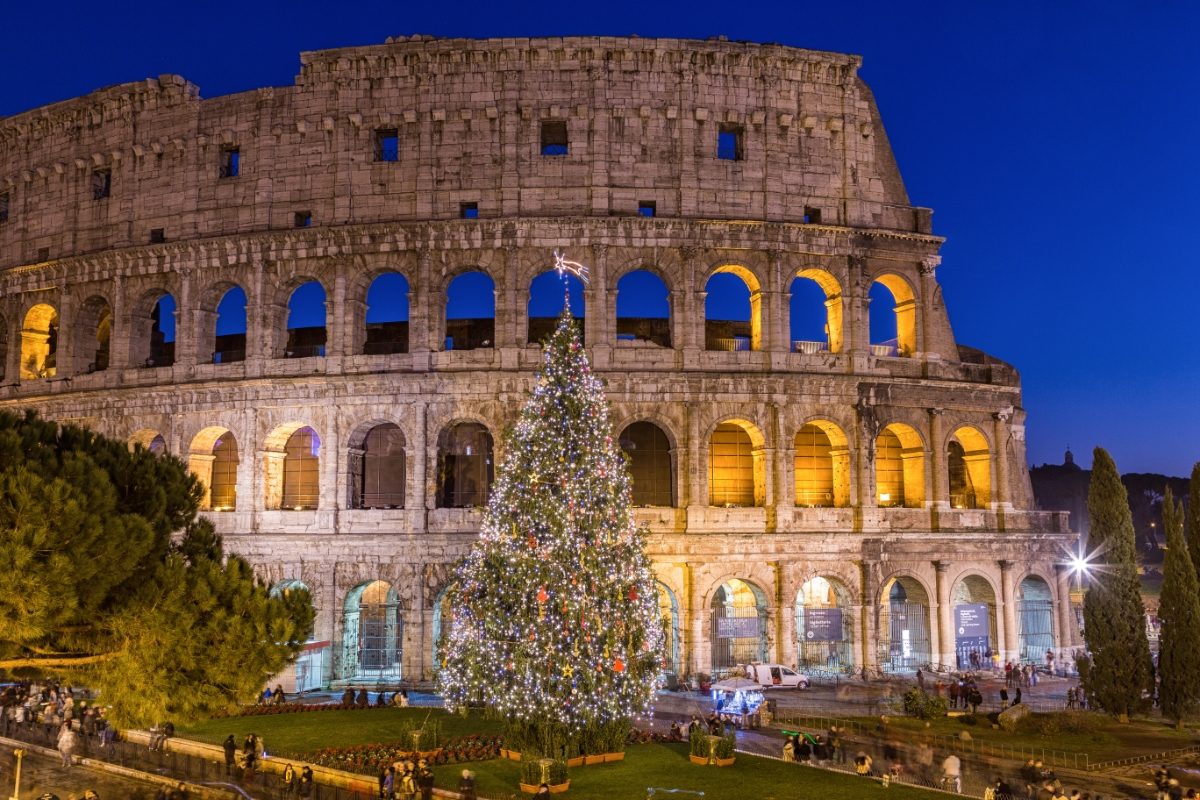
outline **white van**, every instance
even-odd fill
[[[804,689],[809,687],[809,678],[805,675],[785,666],[778,664],[754,663],[740,666],[744,669],[747,678],[756,682],[764,688],[787,688]]]

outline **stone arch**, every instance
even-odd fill
[[[293,421],[277,426],[264,440],[264,508],[271,510],[305,510],[317,508],[319,504],[320,448],[320,438],[314,429],[305,422]]]
[[[403,628],[401,603],[396,588],[384,580],[374,580],[357,585],[347,593],[343,607],[340,677],[348,681],[363,680],[388,681],[401,679]]]
[[[188,467],[205,489],[200,508],[215,511],[235,510],[237,505],[237,477],[240,460],[237,438],[229,429],[222,426],[209,426],[200,430],[193,438],[188,449]]]
[[[754,423],[742,418],[730,417],[713,426],[708,435],[708,475],[709,505],[731,507],[761,506],[765,504],[766,488],[765,437]]]
[[[411,285],[406,275],[398,269],[382,268],[367,274],[368,282],[363,293],[362,305],[356,300],[353,304],[353,328],[355,334],[352,351],[372,355],[388,355],[408,352]]]
[[[632,345],[647,343],[667,348],[672,346],[671,332],[673,316],[670,285],[659,270],[647,267],[638,267],[624,272],[617,280],[613,289],[616,341]]]
[[[1042,664],[1047,650],[1053,650],[1055,646],[1054,627],[1054,598],[1051,581],[1041,575],[1030,572],[1018,582],[1015,596],[1017,629],[1018,657],[1020,661]]]
[[[991,668],[990,651],[1000,647],[997,631],[997,600],[999,593],[991,578],[977,571],[966,570],[952,581],[950,595],[953,628],[955,633],[954,650],[957,666],[961,669]],[[979,619],[986,613],[986,620]]]
[[[755,583],[747,579],[731,577],[718,582],[709,595],[710,624],[711,666],[714,675],[727,672],[736,665],[769,660],[768,622],[770,609],[767,593]]]
[[[910,357],[916,353],[918,348],[917,333],[917,302],[915,292],[907,279],[897,274],[885,272],[874,276],[868,295],[869,308],[868,315],[871,328],[879,333],[870,336],[872,354],[878,356],[891,356]],[[884,310],[883,306],[890,294],[892,308]],[[875,287],[883,287],[887,292],[881,291]],[[884,335],[883,327],[891,336]]]
[[[676,506],[675,449],[669,434],[655,422],[643,419],[631,422],[622,428],[618,438],[618,442],[627,459],[631,481],[631,497],[633,505],[644,506]]]
[[[76,356],[76,363],[80,365],[79,371],[89,373],[107,370],[110,362],[113,319],[111,304],[105,297],[97,294],[89,297],[81,303],[71,326],[74,344],[73,351]]]
[[[302,278],[298,276],[291,281],[292,287],[287,294],[286,341],[284,345],[282,357],[289,358],[325,357],[328,337],[328,293],[324,284],[317,278]]]
[[[178,310],[175,297],[172,293],[161,287],[155,287],[143,293],[132,306],[129,327],[129,349],[131,366],[153,368],[173,366],[175,358],[176,325]]]
[[[991,498],[991,454],[987,437],[975,427],[963,424],[952,432],[946,445],[947,477],[950,503],[953,508],[974,509],[988,508]]]
[[[450,598],[457,589],[457,582],[451,582],[442,587],[436,594],[433,606],[431,629],[431,661],[433,674],[435,678],[441,668],[445,648],[449,640],[450,632],[453,625],[453,605]]]
[[[854,595],[848,585],[838,577],[824,572],[812,576],[802,583],[794,598],[795,627],[797,644],[797,662],[801,669],[815,668],[837,672],[851,671],[856,663],[854,655]]]
[[[910,425],[900,422],[892,422],[882,428],[875,439],[875,464],[876,502],[881,507],[898,507],[921,508],[925,501],[926,448],[920,433]]]
[[[793,437],[794,504],[801,507],[847,507],[850,502],[850,481],[851,467],[848,438],[842,428],[827,419],[816,419],[806,422]]]
[[[656,579],[655,584],[659,600],[659,610],[665,634],[666,649],[662,666],[663,670],[671,672],[678,676],[682,674],[682,633],[679,601],[677,595],[665,582]]]
[[[449,350],[468,350],[495,347],[496,323],[496,303],[497,283],[491,273],[479,268],[462,270],[447,281],[445,292],[445,312],[444,349]]]
[[[57,357],[59,333],[59,317],[56,309],[48,303],[38,303],[29,308],[25,315],[20,334],[21,338],[20,380],[31,380],[54,377],[57,373]]]
[[[494,445],[492,435],[486,424],[473,420],[457,420],[446,425],[438,435],[437,478],[437,508],[471,508],[486,505],[494,478]]]
[[[571,314],[578,322],[581,343],[584,337],[586,308],[585,286],[581,279],[572,274],[566,273],[561,276],[553,269],[541,272],[529,282],[527,306],[527,343],[537,344],[549,337],[564,306],[564,300],[568,300]]]
[[[128,446],[131,451],[140,447],[156,455],[165,454],[167,450],[166,441],[162,434],[156,430],[147,428],[138,430],[129,437]]]
[[[730,351],[743,350],[761,350],[764,343],[763,336],[762,282],[755,272],[743,265],[728,263],[716,267],[706,276],[704,286],[705,320],[705,349]],[[741,299],[743,287],[746,295],[745,302]],[[725,281],[717,276],[733,276]],[[737,318],[724,319],[725,315]]]
[[[809,353],[825,351],[837,353],[842,351],[844,338],[844,303],[842,286],[835,276],[827,270],[818,268],[805,268],[796,271],[788,288],[790,296],[789,313],[792,347],[792,351]],[[823,296],[823,312],[820,316],[823,321],[823,341],[811,339],[804,335],[803,320],[803,310],[807,303],[803,302],[800,281],[808,281],[814,284]]]
[[[212,363],[219,364],[245,361],[248,329],[248,300],[245,290],[237,282],[221,281],[211,287],[202,297],[200,309],[198,313],[200,330],[197,340],[212,344]]]
[[[315,643],[315,632],[309,638],[308,643],[295,660],[274,680],[268,681],[268,685],[281,685],[286,693],[304,692],[321,688],[326,684],[327,662],[329,648],[327,642]],[[270,596],[277,597],[298,591],[307,592],[315,606],[319,596],[301,579],[283,579],[272,585],[269,591]]]
[[[910,671],[934,661],[930,633],[933,628],[931,616],[931,591],[921,578],[911,572],[899,571],[890,575],[882,582],[879,597],[879,622],[878,627],[879,655],[878,662],[883,668],[893,671]]]
[[[400,426],[388,420],[375,420],[358,426],[349,438],[347,445],[348,455],[349,509],[405,508],[405,488],[408,470],[407,440]]]

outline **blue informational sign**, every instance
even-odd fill
[[[814,609],[804,608],[804,640],[811,642],[837,642],[843,640],[842,610],[837,608],[822,608]]]
[[[721,617],[717,619],[717,636],[724,639],[751,638],[758,638],[760,634],[760,624],[758,616],[752,617]]]
[[[986,637],[990,635],[990,621],[989,606],[985,604],[962,604],[955,606],[955,625],[957,637],[961,638]]]

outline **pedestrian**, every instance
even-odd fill
[[[855,773],[860,776],[871,777],[872,759],[868,754],[863,751],[859,751],[856,755],[854,760],[855,766]]]
[[[415,779],[422,800],[432,800],[435,781],[435,776],[425,759],[419,759]]]
[[[925,680],[923,671],[919,667],[916,672],[916,680],[918,688],[923,692],[925,691]]]
[[[1009,699],[1007,688],[1001,688],[999,692],[1001,710],[1007,707]]]
[[[828,748],[829,754],[827,758],[834,760],[841,764],[846,764],[846,755],[840,729],[835,726],[831,726],[828,741]]]
[[[976,686],[972,686],[969,692],[968,701],[970,703],[972,714],[977,713],[978,707],[983,701],[982,695]]]
[[[64,722],[61,727],[56,744],[62,758],[62,766],[65,768],[70,768],[73,762],[72,757],[76,747],[77,742],[76,735],[70,726],[70,722]]]
[[[961,760],[951,752],[943,761],[941,766],[942,772],[942,788],[948,791],[961,792]]]
[[[378,796],[379,800],[389,800],[392,789],[392,777],[393,767],[387,766],[383,766],[380,770],[377,780],[378,786]]]
[[[794,738],[790,736],[786,738],[782,751],[782,760],[786,763],[790,763],[795,761],[795,753]]]
[[[958,705],[958,700],[960,688],[957,681],[951,680],[948,690],[949,702],[950,708],[955,709]]]
[[[314,779],[312,770],[310,766],[306,765],[302,769],[298,785],[298,795],[302,798],[307,798],[312,796]]]
[[[367,690],[363,687],[359,692],[355,702],[357,706],[362,708],[369,707],[370,704],[369,697]]]
[[[1014,706],[1021,704],[1022,700],[1022,691],[1019,686],[1015,691],[1014,698],[1012,704]]]
[[[1068,710],[1076,708],[1076,691],[1074,687],[1068,687],[1066,694],[1066,706]]]
[[[539,787],[537,792],[533,796],[534,800],[550,800],[551,795],[548,784],[542,783]]]
[[[291,763],[287,763],[282,774],[282,786],[285,798],[290,798],[294,797],[296,792],[297,774],[294,767]]]
[[[236,762],[237,747],[235,739],[233,734],[229,734],[222,745],[224,753],[226,776],[232,776]]]
[[[474,773],[469,770],[462,770],[460,781],[458,785],[458,790],[461,800],[477,800],[476,794]]]
[[[405,763],[403,773],[400,780],[399,797],[402,800],[415,800],[417,793],[417,789],[414,772],[414,766],[411,761]]]
[[[1013,682],[1013,665],[1011,661],[1006,662],[1004,670],[1005,674],[1005,682],[1006,688],[1012,688]]]
[[[355,693],[353,689],[348,686],[343,693],[340,705],[347,707],[353,706],[355,703]]]
[[[168,794],[168,800],[187,800],[188,796],[186,789],[186,785],[182,782],[179,782]]]

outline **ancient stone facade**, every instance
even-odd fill
[[[985,644],[1005,659],[1072,647],[1077,636],[1068,600],[1067,515],[1033,510],[1018,377],[1012,367],[955,342],[936,276],[942,239],[931,234],[931,212],[910,205],[873,100],[852,56],[742,43],[607,38],[446,40],[411,37],[376,46],[306,53],[295,85],[204,100],[184,78],[162,75],[0,120],[0,408],[27,408],[179,455],[208,484],[225,468],[227,485],[207,498],[217,530],[274,585],[307,585],[319,609],[312,681],[426,679],[435,671],[443,589],[479,524],[481,510],[445,489],[450,462],[479,454],[451,451],[455,425],[481,423],[494,438],[494,464],[540,359],[530,339],[529,288],[559,246],[591,267],[583,329],[595,369],[607,380],[616,432],[650,421],[665,438],[660,466],[669,499],[637,510],[660,578],[677,671],[707,671],[749,656],[812,668],[906,668],[956,659],[960,606],[985,605]],[[370,431],[394,424],[403,479],[385,507],[361,507]],[[494,287],[494,316],[464,350],[463,321],[446,318],[451,282],[467,272],[485,272]],[[376,277],[403,274],[409,307],[403,335],[373,349],[366,299]],[[648,337],[617,313],[622,279],[641,270],[661,280],[670,313]],[[794,341],[789,332],[789,290],[797,276],[815,282],[823,294],[824,341]],[[749,293],[749,321],[739,330],[706,318],[706,290],[714,274],[735,274]],[[292,291],[316,280],[325,294],[325,326],[309,346],[287,330]],[[218,306],[234,286],[245,292],[246,324],[240,350],[219,341]],[[878,282],[894,296],[895,341],[872,343],[868,291]],[[288,487],[303,456],[315,494],[292,505]],[[818,630],[812,610],[837,608],[834,637]],[[748,482],[744,499],[717,492],[732,478]],[[728,617],[757,619],[757,632],[722,621]],[[174,310],[174,343],[160,316]],[[306,429],[308,453],[291,445]]]

